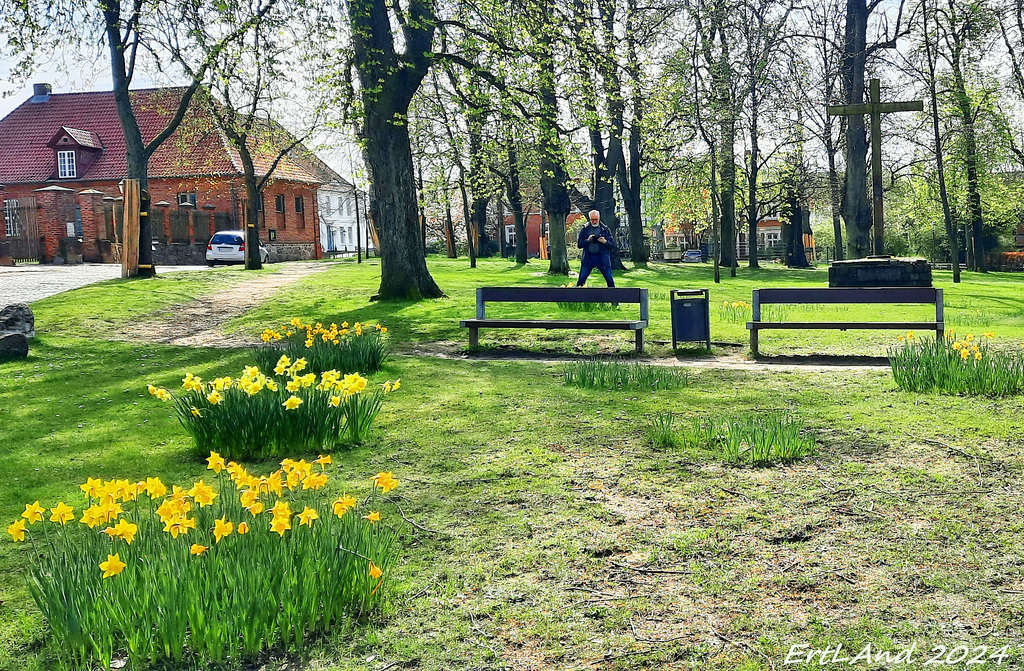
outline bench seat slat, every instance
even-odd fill
[[[526,328],[549,329],[599,329],[622,330],[639,330],[647,327],[647,322],[643,321],[572,320],[540,320],[518,319],[471,319],[460,321],[460,327],[493,328]]]
[[[787,322],[771,322],[761,321],[759,322],[747,322],[746,327],[749,331],[756,326],[757,330],[776,329],[837,329],[841,330],[854,329],[892,329],[915,330],[936,330],[944,327],[944,323],[935,321],[915,322]]]
[[[632,304],[640,304],[642,289],[630,287],[613,287],[609,288],[591,287],[482,287],[477,290],[481,301],[487,302],[570,302],[574,303],[585,302],[608,303],[614,302]]]
[[[802,304],[811,303],[834,304],[848,303],[852,304],[901,303],[935,303],[938,289],[931,287],[894,287],[848,288],[763,288],[758,290],[760,304]]]

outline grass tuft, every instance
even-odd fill
[[[945,340],[933,339],[914,339],[911,334],[901,337],[899,344],[888,349],[889,360],[895,382],[902,390],[914,392],[936,391],[952,395],[1009,396],[1024,392],[1024,353],[998,350],[989,346],[990,334],[978,340],[971,333],[961,340],[955,340],[952,333]]]
[[[646,427],[647,437],[655,447],[664,448],[676,447],[714,456],[729,464],[746,464],[754,466],[765,466],[777,463],[789,463],[814,453],[816,449],[816,442],[805,434],[803,425],[788,414],[770,411],[762,413],[739,415],[717,419],[706,415],[698,415],[681,422],[671,413],[660,413],[650,418]]]
[[[649,365],[633,362],[590,360],[568,362],[563,368],[563,378],[566,385],[587,389],[646,389],[657,390],[682,388],[688,386],[690,380],[687,372],[666,367]]]

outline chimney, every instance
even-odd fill
[[[49,100],[51,89],[51,85],[47,83],[35,83],[33,86],[33,96],[30,101],[32,103],[44,103]]]

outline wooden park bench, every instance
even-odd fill
[[[752,320],[745,325],[750,332],[750,345],[753,355],[758,355],[758,331],[770,329],[796,329],[800,330],[829,329],[847,330],[851,329],[906,330],[934,330],[938,338],[944,338],[943,290],[930,287],[884,287],[880,288],[769,288],[753,290],[752,305]],[[809,304],[935,304],[935,321],[926,321],[810,322],[761,321],[761,306],[772,304],[804,305]]]
[[[476,300],[476,319],[460,320],[460,327],[469,328],[469,343],[472,348],[478,346],[478,330],[484,328],[535,329],[601,329],[634,331],[636,351],[642,354],[644,347],[644,330],[648,325],[649,315],[648,290],[640,288],[585,288],[563,287],[482,287],[477,289]],[[504,319],[486,318],[486,306],[488,302],[541,303],[616,303],[639,304],[641,317],[637,320],[524,319]]]

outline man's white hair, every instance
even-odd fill
[[[592,217],[597,214],[599,218],[600,217],[600,213],[598,210],[594,209],[595,210],[590,210],[588,214],[588,217]]]

